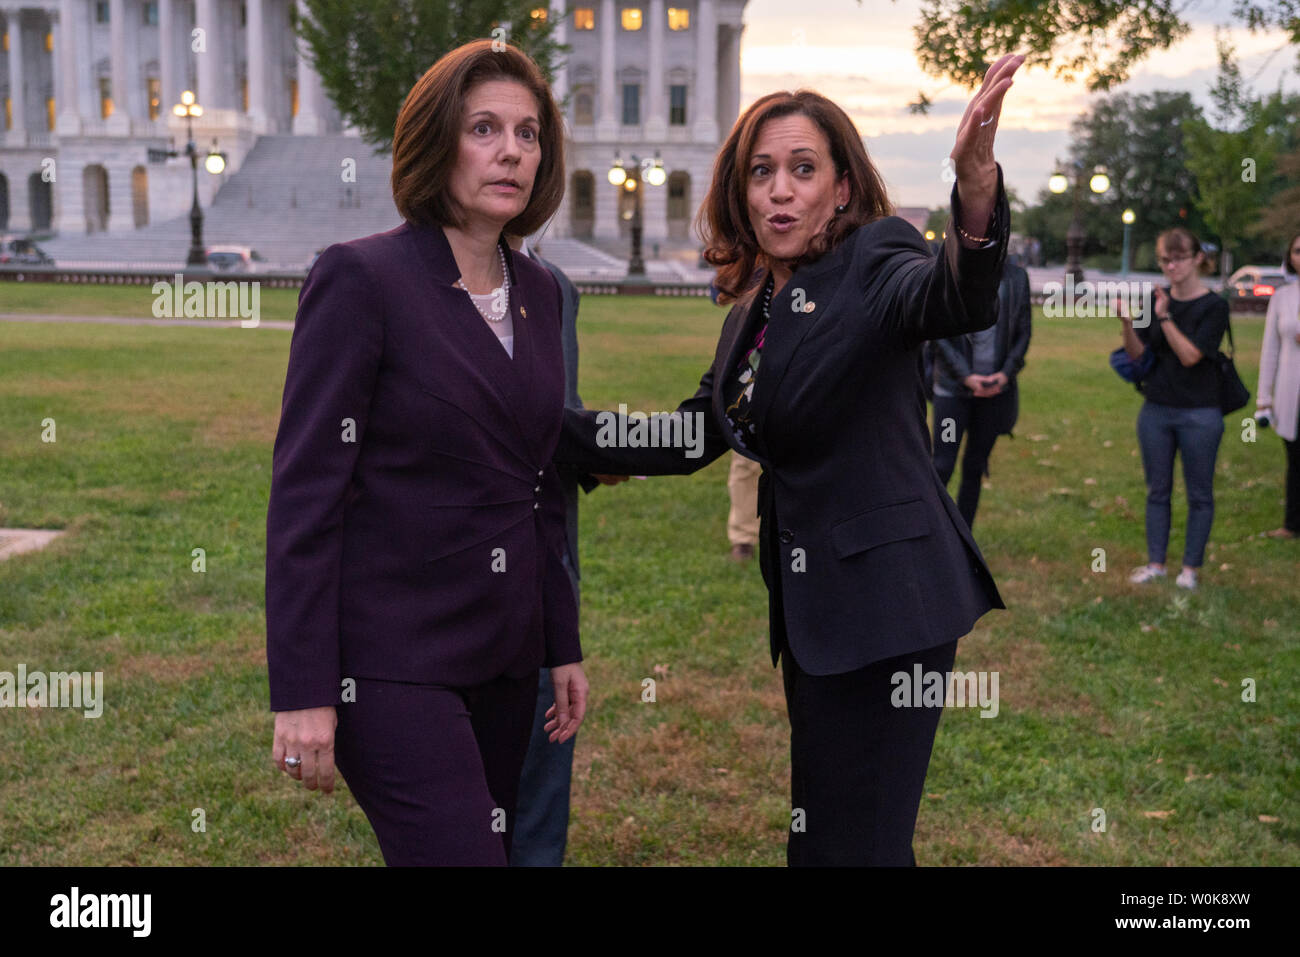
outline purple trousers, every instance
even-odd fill
[[[522,679],[501,677],[475,687],[459,688],[357,679],[356,701],[339,705],[335,745],[335,764],[374,829],[388,866],[469,865],[506,865],[509,859],[520,773],[529,742],[539,681],[535,673]]]

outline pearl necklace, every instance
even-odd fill
[[[510,284],[504,250],[498,245],[498,250],[502,268],[506,307],[500,316],[494,316],[483,310],[479,303],[470,292],[462,279],[458,278],[456,284],[470,295],[471,301],[486,321],[494,323],[502,322],[509,313],[509,296]],[[494,290],[490,295],[495,294],[498,290]]]

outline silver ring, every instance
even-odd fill
[[[285,767],[289,769],[297,768],[301,765],[302,761],[301,757],[293,756],[295,757],[286,757],[284,760]]]

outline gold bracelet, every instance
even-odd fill
[[[983,244],[990,241],[990,237],[976,237],[969,234],[959,225],[954,224],[957,231],[962,238],[972,243]]]

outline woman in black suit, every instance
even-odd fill
[[[992,326],[1010,216],[992,146],[1002,100],[1023,57],[1007,55],[991,68],[960,124],[954,149],[953,223],[937,260],[913,227],[895,216],[854,125],[836,105],[811,91],[763,96],[738,120],[716,160],[714,180],[701,214],[724,302],[735,301],[700,389],[671,416],[692,415],[705,434],[704,449],[663,447],[686,430],[670,416],[655,416],[631,433],[610,413],[568,411],[556,459],[596,473],[693,473],[730,447],[762,464],[760,562],[770,595],[771,653],[782,664],[792,737],[792,823],[787,855],[791,864],[912,864],[911,839],[943,695],[900,693],[899,677],[949,672],[958,640],[987,609],[1005,607],[967,527],[933,469],[919,366],[921,343]],[[763,266],[759,286],[748,288],[756,264]]]
[[[588,687],[581,668],[575,597],[563,562],[565,497],[551,461],[564,404],[560,289],[548,269],[509,248],[504,235],[529,235],[551,217],[561,200],[564,180],[562,117],[536,64],[514,48],[485,40],[463,46],[441,58],[410,90],[397,120],[393,144],[393,200],[407,222],[396,229],[327,248],[311,270],[300,295],[276,443],[267,524],[266,606],[274,762],[309,789],[332,790],[335,763],[371,822],[388,864],[506,864],[509,855],[518,782],[532,726],[539,665],[549,666],[556,699],[547,728],[554,742],[571,739],[584,715]]]

